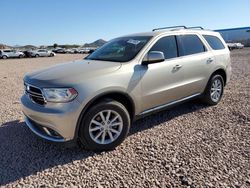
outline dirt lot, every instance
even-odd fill
[[[72,60],[81,59],[83,55],[59,55],[53,58],[0,60],[0,181],[0,185],[11,187],[29,185],[35,187],[41,186],[46,187],[64,187],[68,186],[85,187],[193,187],[250,187],[250,49],[232,51],[232,60],[233,74],[230,82],[225,89],[224,98],[218,106],[210,107],[194,102],[190,102],[174,108],[140,120],[133,125],[129,136],[122,145],[115,150],[110,152],[96,153],[85,151],[79,148],[65,148],[60,145],[49,143],[35,136],[25,125],[23,121],[19,99],[22,94],[23,85],[22,80],[25,73],[51,65]]]

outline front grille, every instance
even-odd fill
[[[46,103],[46,102],[43,96],[41,89],[38,88],[30,85],[28,84],[24,84],[25,86],[25,91],[26,93],[34,103],[36,103],[40,105],[45,105]]]

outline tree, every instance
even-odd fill
[[[55,43],[53,46],[55,48],[59,47],[57,46],[59,45]]]

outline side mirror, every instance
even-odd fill
[[[164,53],[160,51],[151,51],[147,54],[146,54],[144,58],[143,57],[142,65],[146,65],[150,64],[157,63],[165,61]]]

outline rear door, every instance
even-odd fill
[[[38,50],[39,56],[43,57],[44,55],[45,57],[45,50]]]
[[[12,51],[13,57],[19,57],[19,53],[15,50]]]
[[[48,51],[47,50],[44,50],[43,54],[44,52],[44,56],[48,57],[46,56],[49,56],[48,53]]]
[[[206,86],[209,77],[211,67],[214,62],[214,57],[212,52],[208,50],[204,43],[199,35],[195,34],[186,34],[184,35],[178,35],[177,38],[178,47],[179,51],[179,55],[180,59],[179,63],[181,67],[182,71],[182,77],[183,81],[182,84],[182,92],[184,96],[185,97],[186,97],[202,93],[204,90]]]
[[[16,57],[16,54],[14,50],[9,50],[9,54],[8,52],[9,56],[10,57]]]

